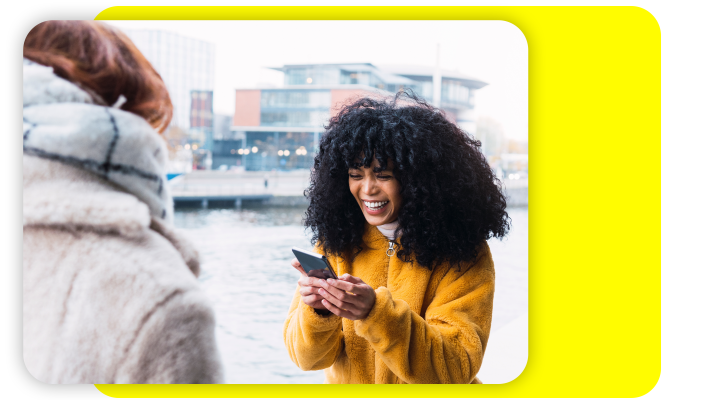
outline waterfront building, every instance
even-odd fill
[[[190,115],[190,127],[189,131],[192,139],[196,143],[192,143],[192,146],[199,145],[205,150],[211,151],[212,146],[214,127],[213,100],[213,91],[209,90],[191,90]]]
[[[170,128],[177,128],[189,133],[187,140],[191,146],[196,143],[196,147],[209,146],[212,140],[213,122],[213,105],[215,45],[212,43],[161,30],[125,30],[124,31],[160,75],[164,81],[169,92],[174,109]]]
[[[445,112],[447,117],[470,135],[476,136],[475,100],[474,91],[487,85],[487,83],[454,71],[441,70],[441,89],[440,93],[441,97],[437,106]],[[409,79],[413,82],[410,86],[414,91],[429,101],[434,101],[433,96],[434,91],[433,80],[435,71],[433,67],[406,65],[380,65],[380,68],[388,73]],[[397,87],[388,87],[393,91],[397,91]]]
[[[432,103],[434,74],[441,83],[441,99],[437,102],[448,118],[470,134],[475,134],[474,107],[474,91],[485,86],[485,82],[455,72],[415,66],[377,66],[367,63],[344,64],[286,65],[273,69],[284,73],[284,85],[280,88],[237,89],[235,94],[236,98],[235,112],[229,136],[213,140],[213,166],[217,168],[223,166],[234,167],[249,170],[286,170],[310,168],[325,124],[340,108],[343,103],[354,97],[377,94],[390,95],[404,89],[410,89]]]

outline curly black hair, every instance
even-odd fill
[[[311,203],[304,215],[304,226],[312,232],[312,244],[320,244],[325,253],[353,257],[361,250],[366,220],[349,188],[348,172],[351,167],[370,166],[375,157],[385,169],[390,158],[393,164],[393,175],[399,182],[403,202],[398,215],[401,249],[396,255],[406,263],[414,257],[420,266],[431,269],[446,262],[458,267],[465,262],[472,262],[477,258],[480,243],[492,237],[503,238],[511,227],[500,182],[494,175],[480,149],[481,144],[447,119],[444,114],[411,92],[402,92],[391,98],[362,98],[344,106],[339,113],[331,118],[321,138],[319,152],[315,158],[310,185],[304,193]]]

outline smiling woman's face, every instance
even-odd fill
[[[367,168],[363,166],[349,169],[349,188],[359,205],[367,221],[370,225],[377,226],[387,224],[396,220],[402,204],[399,181],[394,176],[392,172],[393,166],[391,160],[388,160],[387,170],[381,170],[379,162],[376,158],[373,163]]]

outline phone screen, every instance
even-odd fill
[[[324,256],[298,248],[292,248],[292,251],[309,277],[314,277],[322,279],[338,279],[327,260]]]

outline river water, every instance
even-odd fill
[[[311,248],[310,243],[301,223],[303,208],[277,208],[262,206],[253,206],[240,209],[182,209],[175,212],[175,224],[196,244],[201,256],[201,285],[213,304],[216,315],[216,339],[224,362],[226,383],[324,383],[323,371],[302,372],[291,362],[283,341],[283,325],[300,274],[289,265],[292,258],[291,247]],[[525,207],[508,209],[512,222],[512,229],[508,239],[490,241],[496,272],[496,287],[492,329],[497,330],[528,311],[528,211]]]

